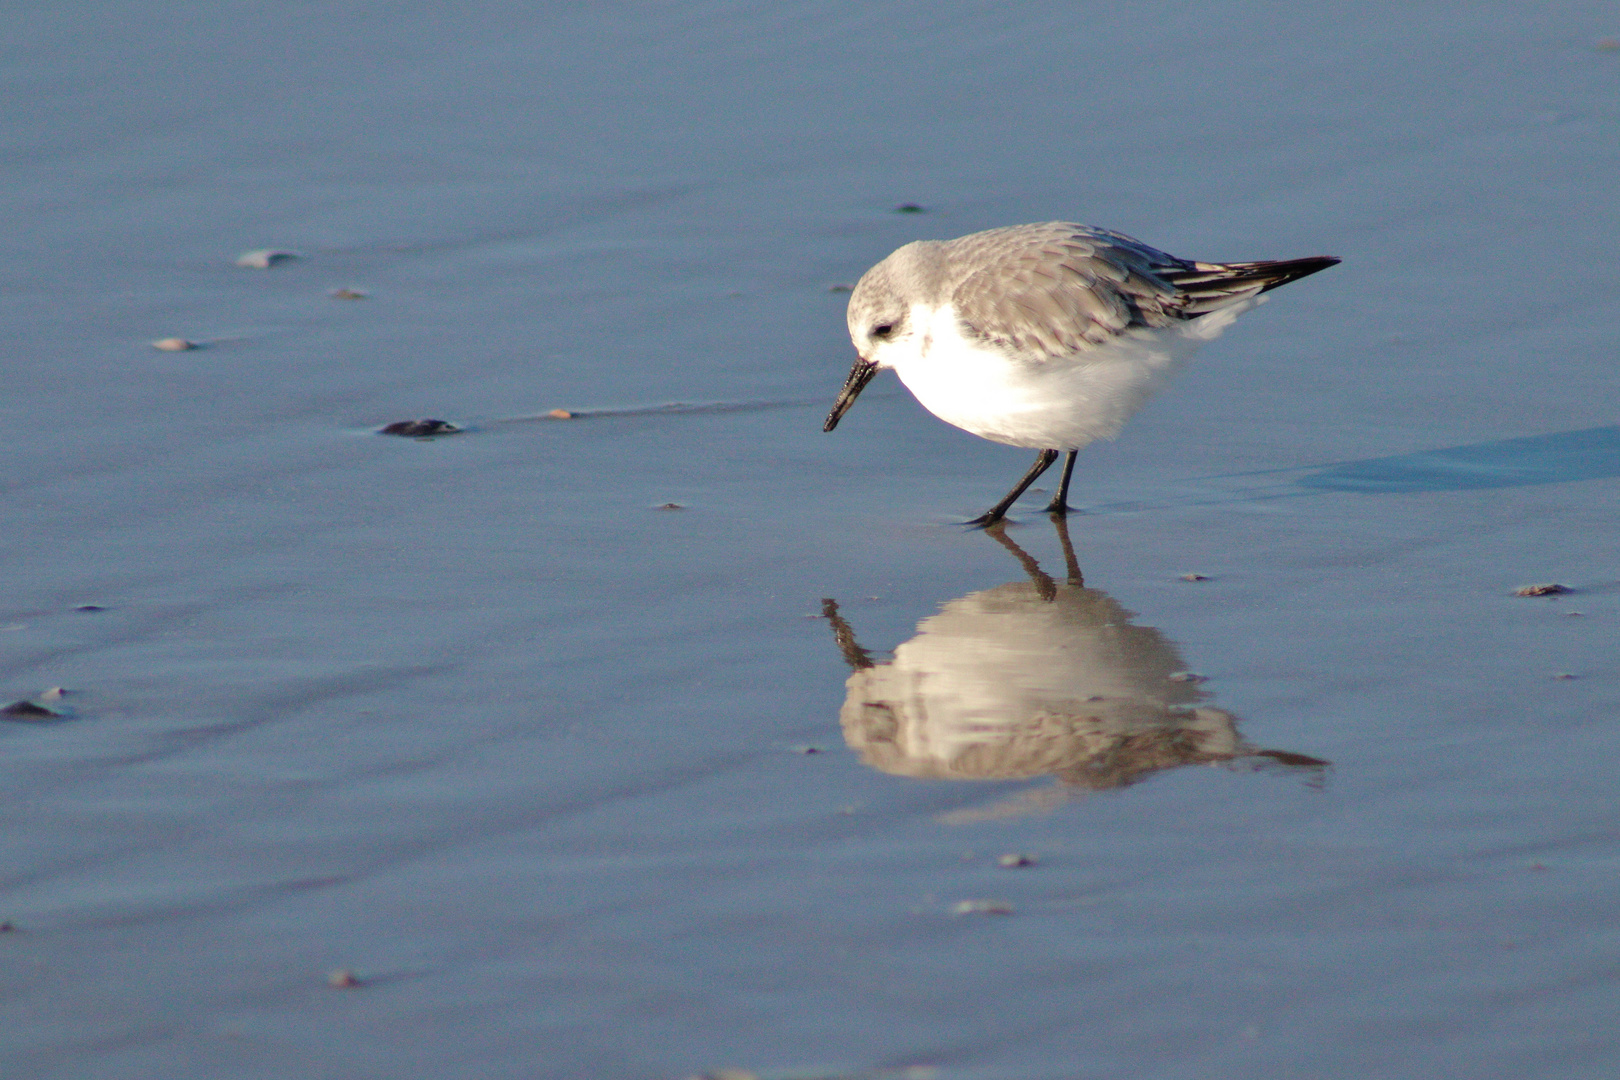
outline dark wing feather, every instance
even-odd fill
[[[1162,271],[1162,276],[1186,298],[1182,318],[1192,318],[1245,298],[1263,293],[1337,264],[1340,260],[1333,257],[1320,256],[1289,260],[1220,264],[1198,262],[1189,264],[1189,269],[1171,269]]]

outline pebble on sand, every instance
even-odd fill
[[[354,971],[347,969],[341,969],[331,972],[327,979],[327,983],[331,988],[346,989],[357,988],[364,985],[364,981]]]
[[[330,298],[341,300],[357,300],[366,298],[368,294],[364,291],[351,288],[339,288],[328,292]]]
[[[380,429],[379,434],[407,437],[422,438],[459,433],[463,429],[449,422],[428,418],[415,420],[393,422]]]
[[[1514,590],[1512,595],[1519,597],[1537,597],[1570,594],[1575,590],[1561,584],[1553,583],[1545,583],[1524,586]]]
[[[654,509],[665,511],[679,511],[687,508],[682,504],[671,502],[666,503],[655,506]]]
[[[1180,580],[1191,582],[1205,582],[1213,579],[1201,573],[1192,572],[1180,575]]]
[[[898,205],[895,209],[897,213],[910,214],[925,213],[925,208],[919,204],[909,202]]]
[[[1007,853],[997,858],[997,865],[1002,868],[1017,868],[1033,866],[1037,861],[1034,856],[1022,853]]]
[[[197,343],[182,337],[167,337],[150,342],[152,347],[159,350],[174,352],[187,351],[199,348]]]
[[[246,268],[267,269],[279,263],[299,258],[297,253],[279,249],[266,248],[247,251],[238,256],[235,261],[236,266]]]

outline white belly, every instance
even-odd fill
[[[1113,438],[1182,360],[1204,342],[1218,335],[1250,303],[1244,303],[1160,330],[1138,329],[1095,349],[1060,359],[1024,360],[982,348],[961,336],[954,311],[948,306],[929,312],[913,309],[914,324],[927,329],[916,336],[917,347],[891,362],[899,377],[925,408],[947,422],[992,441],[1025,448],[1073,450],[1098,439]]]

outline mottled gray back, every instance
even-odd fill
[[[1194,265],[1117,233],[1062,221],[983,231],[942,245],[942,257],[960,272],[950,295],[967,334],[993,346],[1039,359],[1070,355],[1099,347],[1133,326],[1162,327],[1181,317],[1186,300],[1166,277],[1166,272],[1189,271]]]
[[[1114,231],[1067,222],[1047,222],[994,229],[943,242],[916,242],[900,248],[864,275],[851,296],[848,317],[852,337],[859,345],[872,327],[888,324],[900,329],[912,304],[953,304],[965,336],[1021,358],[1037,362],[1086,352],[1106,344],[1132,328],[1158,328],[1215,311],[1337,263],[1334,257],[1222,264],[1183,260]]]

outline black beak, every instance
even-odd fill
[[[823,430],[827,432],[834,430],[843,415],[853,404],[863,389],[879,371],[878,365],[858,356],[825,422]]]

